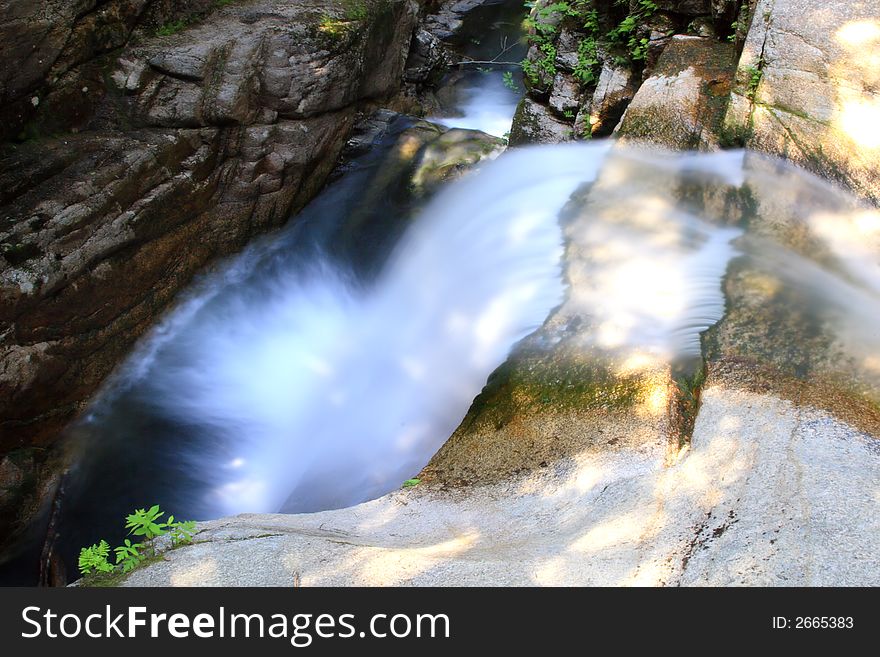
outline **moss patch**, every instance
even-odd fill
[[[517,475],[556,465],[589,449],[605,450],[637,445],[656,438],[664,428],[666,409],[650,409],[658,390],[664,400],[669,379],[667,370],[616,375],[614,365],[600,356],[557,347],[551,351],[524,353],[522,349],[491,375],[485,389],[475,400],[461,425],[419,476],[423,482],[457,487],[505,481]]]

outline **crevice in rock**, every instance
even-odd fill
[[[702,392],[705,382],[707,370],[707,362],[704,354],[700,359],[698,365],[692,369],[688,368],[673,368],[672,378],[670,386],[668,414],[670,426],[670,446],[676,452],[690,445],[701,403]]]

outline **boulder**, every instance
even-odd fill
[[[461,27],[464,15],[482,4],[486,0],[441,0],[438,7],[425,17],[423,24],[427,31],[440,40],[446,40],[453,36]]]
[[[572,125],[556,118],[549,108],[526,96],[520,103],[512,122],[509,140],[511,146],[533,143],[558,143],[572,140],[574,136]]]
[[[549,105],[552,110],[556,112],[559,116],[572,118],[579,107],[581,93],[580,86],[573,76],[565,73],[558,73],[555,77],[549,100]]]
[[[647,143],[674,149],[692,149],[711,150],[719,147],[720,141],[718,135],[729,95],[734,68],[734,50],[732,45],[697,37],[678,35],[667,46],[650,77],[645,80],[629,105],[617,131],[622,141],[634,143]]]
[[[639,78],[631,68],[606,62],[603,66],[590,103],[585,107],[589,124],[588,129],[593,137],[602,137],[610,135],[619,122],[639,88]]]
[[[440,40],[429,32],[423,29],[419,29],[413,38],[404,75],[404,80],[411,83],[436,85],[447,72],[447,68],[451,61],[451,57]]]
[[[555,60],[558,67],[569,72],[574,71],[578,64],[580,42],[584,35],[564,25],[561,29],[556,42],[557,55]]]
[[[664,50],[678,29],[678,23],[671,15],[664,13],[657,13],[645,20],[644,30],[647,34],[648,41],[645,60],[644,77],[649,76]]]

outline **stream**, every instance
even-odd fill
[[[510,131],[512,118],[523,93],[522,68],[508,63],[523,60],[528,50],[523,29],[523,3],[518,0],[495,0],[481,4],[467,14],[461,27],[449,42],[451,47],[467,59],[486,63],[470,65],[450,72],[441,83],[439,93],[443,111],[429,120],[448,127],[478,130],[501,138]]]

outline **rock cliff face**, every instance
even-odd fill
[[[666,47],[649,77],[644,81],[628,106],[619,129],[623,142],[640,143],[676,149],[715,150],[719,145],[719,131],[729,97],[733,75],[734,49],[733,45],[702,37],[677,35]]]
[[[334,165],[358,113],[398,92],[420,8],[412,0],[170,1],[133,0],[29,2],[14,0],[0,4],[2,58],[5,63],[0,84],[7,142],[0,150],[0,470],[0,504],[27,507],[28,490],[51,485],[41,478],[45,450],[139,336],[199,269],[212,260],[240,248],[251,237],[285,221],[316,194]]]
[[[813,171],[849,187],[875,204],[880,204],[880,140],[876,127],[880,121],[880,10],[876,3],[835,0],[821,3],[802,0],[760,0],[757,4],[738,69],[736,83],[725,125],[734,140],[750,148],[784,156]]]

